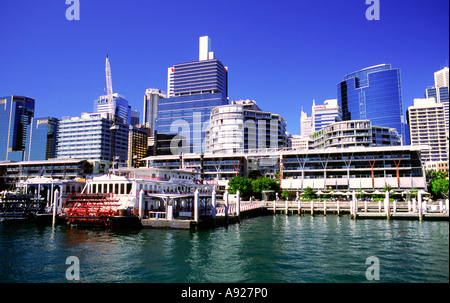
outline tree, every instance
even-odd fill
[[[446,198],[448,197],[449,185],[449,180],[444,178],[438,178],[440,179],[433,180],[431,183],[432,192],[434,193],[437,198]]]
[[[427,172],[427,179],[428,183],[427,188],[428,190],[431,194],[433,199],[437,199],[444,198],[448,197],[449,183],[448,176],[448,172],[444,171],[440,171],[432,170]]]
[[[287,199],[289,196],[289,191],[285,190],[283,190],[281,194],[281,196],[285,199]]]
[[[261,177],[254,180],[252,180],[252,190],[254,195],[255,193],[255,196],[261,197],[262,193],[262,191],[269,190],[279,191],[279,185],[278,180],[269,178],[264,176],[265,177]]]
[[[248,199],[252,194],[252,181],[249,179],[245,177],[231,177],[228,184],[228,189],[229,193],[234,194],[239,190],[240,194],[243,199]]]
[[[302,197],[310,199],[316,198],[316,195],[312,188],[308,187],[305,190],[303,195],[302,196]]]
[[[383,191],[386,192],[386,191],[391,192],[392,188],[391,186],[386,183],[384,187],[383,186]]]

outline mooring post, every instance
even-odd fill
[[[419,215],[419,220],[422,221],[423,217],[422,200],[422,193],[420,189],[417,194],[418,198]]]
[[[229,202],[229,197],[228,190],[226,190],[224,194],[225,210],[225,217],[228,218]]]
[[[384,206],[387,219],[389,220],[390,218],[390,198],[389,191],[386,191],[385,204]]]
[[[289,208],[287,207],[289,207],[288,203],[289,203],[287,199],[285,202],[285,214],[288,215]]]
[[[314,214],[314,202],[312,199],[310,202],[311,212],[312,217]]]
[[[215,221],[216,217],[216,195],[215,186],[212,192],[211,202],[212,204],[212,217]]]
[[[53,210],[52,225],[54,226],[56,222],[56,208],[59,198],[59,192],[57,188],[54,193],[53,206]]]
[[[198,188],[197,188],[194,193],[194,221],[197,222],[199,221],[199,192]]]
[[[340,213],[340,201],[337,201],[337,214],[339,217]]]
[[[446,207],[446,212],[450,211],[449,210],[449,200],[448,197],[445,201],[446,205],[445,203]]]
[[[299,198],[298,203],[298,215],[301,215],[301,201]]]
[[[324,214],[326,217],[327,206],[326,199],[324,199]]]
[[[236,214],[239,219],[240,213],[240,203],[241,201],[239,189],[236,193],[236,199],[237,197],[236,206]]]
[[[142,188],[139,193],[139,219],[143,220],[143,201],[144,191]]]
[[[413,210],[413,212],[417,212],[418,211],[417,208],[417,202],[415,198],[413,198],[413,202],[412,200],[413,204],[412,212]]]
[[[352,193],[353,212],[353,216],[355,220],[357,216],[358,205],[357,204],[356,193],[354,190]]]
[[[366,199],[365,198],[364,205],[364,211],[367,212],[368,210],[368,203]]]
[[[396,213],[397,209],[397,201],[398,200],[394,199],[393,205],[393,209],[394,215]]]

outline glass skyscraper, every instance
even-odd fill
[[[396,128],[402,139],[402,145],[409,145],[409,136],[407,133],[406,121],[403,111],[403,106],[401,88],[401,81],[400,70],[396,68],[392,68],[390,64],[382,64],[363,69],[346,75],[343,80],[337,85],[338,97],[338,103],[342,110],[343,120],[361,120],[370,119],[373,125]]]
[[[44,117],[40,118],[33,118],[32,121],[31,126],[28,130],[24,161],[42,160],[46,160],[51,159],[56,157],[56,148],[57,128],[59,119],[51,117]]]
[[[208,128],[211,110],[215,107],[228,104],[227,76],[228,72],[226,67],[218,60],[214,58],[214,54],[210,49],[210,39],[206,37],[200,37],[199,61],[177,64],[168,69],[168,98],[158,100],[158,112],[156,124],[157,135],[157,154],[190,153],[200,153],[205,151],[205,135]]]
[[[94,101],[94,113],[107,113],[110,115],[110,119],[113,119],[114,114],[115,115],[123,119],[124,124],[131,124],[131,106],[129,106],[128,101],[121,95],[115,92],[112,96],[111,101],[107,95],[100,96],[97,100]]]
[[[35,104],[35,100],[27,97],[19,96],[7,96],[5,97],[0,97],[0,161],[23,161],[27,138],[27,133],[34,115]]]

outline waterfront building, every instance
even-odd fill
[[[312,123],[312,134],[320,130],[324,127],[330,124],[334,123],[338,121],[342,121],[342,111],[338,104],[337,99],[330,99],[324,101],[323,105],[316,105],[314,99],[313,101],[311,121]]]
[[[287,147],[286,121],[280,115],[261,110],[254,100],[241,100],[233,102],[229,105],[225,105],[214,108],[211,112],[209,127],[206,138],[206,147],[207,152],[216,153],[236,153],[248,150],[258,150],[270,148],[282,148]]]
[[[409,145],[409,136],[407,136],[407,130],[403,110],[403,105],[401,87],[401,80],[400,69],[396,68],[392,68],[390,64],[381,64],[374,66],[368,67],[344,76],[343,80],[337,85],[338,99],[338,103],[342,110],[342,118],[344,121],[353,120],[364,120],[369,119],[374,125],[392,128],[396,128],[402,139],[402,145]]]
[[[396,146],[401,145],[401,139],[395,128],[384,127],[378,126],[374,126],[370,120],[352,120],[348,121],[336,122],[328,125],[313,134],[309,145],[309,149],[339,148],[360,147],[391,146]]]
[[[34,99],[22,96],[17,96],[14,95],[10,96],[0,97],[0,161],[22,161],[24,160],[27,137],[27,133],[30,126],[32,118],[34,117],[35,103]]]
[[[63,117],[58,126],[57,145],[57,158],[87,159],[95,164],[94,170],[101,172],[109,168],[112,162],[117,162],[121,165],[125,165],[128,158],[127,154],[128,148],[128,135],[129,129],[127,125],[120,121],[114,122],[108,113],[84,113],[79,117]]]
[[[170,141],[161,144],[161,146],[174,146],[179,147],[176,152],[192,152],[199,153],[205,151],[205,133],[208,127],[211,111],[215,107],[228,104],[228,91],[227,87],[228,69],[220,61],[216,59],[210,48],[210,41],[208,37],[200,37],[199,54],[199,61],[177,64],[168,69],[168,98],[158,100],[158,112],[156,126],[157,134],[164,134]],[[167,150],[157,150],[157,153],[163,152],[167,152]]]
[[[14,188],[17,183],[24,182],[29,179],[38,177],[65,180],[71,180],[85,177],[93,173],[99,173],[93,170],[93,166],[86,160],[82,159],[52,159],[48,160],[30,161],[6,162],[0,162],[0,189],[8,188],[9,189]]]
[[[201,178],[218,186],[222,189],[226,188],[229,178],[236,176],[247,176],[255,168],[266,174],[272,175],[281,168],[281,188],[291,190],[303,190],[309,187],[316,190],[330,188],[351,191],[361,189],[382,189],[386,184],[397,190],[402,190],[415,188],[420,189],[426,188],[426,181],[421,159],[421,152],[430,148],[427,146],[385,146],[381,147],[350,147],[346,149],[286,150],[278,150],[229,154],[190,154],[159,156],[151,156],[144,159],[147,167],[154,167],[172,169],[193,169],[201,174]]]
[[[431,162],[448,162],[448,154],[447,150],[448,146],[447,135],[448,131],[445,126],[444,111],[444,104],[440,103],[437,103],[435,98],[415,98],[413,106],[408,107],[408,122],[410,129],[411,145],[423,145],[425,144],[431,146],[431,150],[422,152],[422,160],[424,163]]]
[[[145,91],[144,99],[143,108],[143,117],[142,124],[149,128],[151,137],[155,137],[156,125],[155,123],[157,118],[158,110],[158,103],[159,99],[163,99],[166,98],[166,93],[159,89],[149,88]]]
[[[28,130],[27,134],[27,138],[24,161],[41,160],[46,160],[51,159],[56,157],[57,131],[59,119],[51,117],[42,117],[40,118],[32,118],[31,126]]]

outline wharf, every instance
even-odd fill
[[[423,211],[421,214],[416,208],[416,211],[412,211],[406,202],[396,203],[395,206],[390,203],[388,212],[383,203],[373,202],[369,203],[359,202],[363,207],[357,205],[357,211],[353,215],[351,208],[351,202],[349,201],[339,202],[321,202],[301,201],[301,203],[290,201],[286,203],[285,201],[279,201],[277,202],[267,202],[267,210],[271,213],[275,214],[279,213],[289,215],[295,215],[293,214],[303,215],[307,214],[314,215],[323,215],[325,216],[330,214],[334,215],[349,214],[355,219],[379,219],[402,220],[415,220],[438,221],[449,221],[449,212],[444,209],[436,211]]]
[[[216,216],[209,215],[207,216],[200,216],[198,220],[190,219],[173,219],[167,220],[164,218],[151,218],[141,219],[141,224],[143,228],[168,229],[188,229],[192,230],[214,228],[240,222],[242,219],[266,215],[270,214],[264,204],[247,203],[243,203],[239,212],[236,209],[236,204],[232,204],[227,207],[223,206],[216,207]]]

